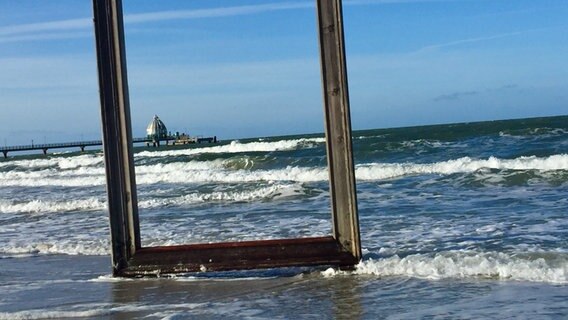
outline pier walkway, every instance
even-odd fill
[[[49,149],[76,148],[78,147],[82,151],[84,151],[86,147],[93,146],[102,146],[102,140],[93,140],[91,141],[85,141],[73,142],[61,143],[39,144],[0,147],[0,151],[3,154],[4,158],[7,158],[9,152],[27,151],[34,150],[42,150],[45,155]],[[151,139],[145,138],[134,138],[133,143],[151,143],[155,142]],[[167,145],[169,141],[176,140],[172,137],[168,137],[160,140],[165,141]]]

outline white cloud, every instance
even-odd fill
[[[86,28],[92,27],[92,18],[80,18],[78,19],[74,19],[54,21],[49,22],[35,23],[15,25],[0,27],[0,37],[15,35],[29,34],[31,33],[33,34],[39,32],[69,30],[85,29]]]
[[[522,34],[527,31],[520,31],[518,32],[514,32],[498,34],[490,36],[482,37],[478,37],[458,40],[444,43],[428,45],[419,49],[414,53],[419,53],[433,50],[441,48],[448,47],[456,46],[469,43],[473,43],[492,40],[510,37],[517,36]]]
[[[74,32],[64,32],[46,33],[32,34],[28,34],[0,37],[0,43],[7,43],[27,41],[46,40],[50,40],[73,39],[80,38],[93,37],[93,33],[89,31],[78,31]]]
[[[442,48],[448,47],[452,47],[461,45],[465,44],[481,42],[495,40],[499,39],[519,36],[524,34],[537,32],[548,31],[555,29],[563,29],[567,27],[564,25],[554,27],[540,28],[530,29],[512,32],[496,34],[487,36],[479,37],[475,37],[457,40],[443,43],[427,45],[413,52],[413,54],[418,54],[427,52]]]
[[[225,7],[184,10],[160,11],[144,13],[128,14],[124,16],[124,20],[125,24],[132,24],[162,21],[226,17],[248,15],[277,11],[303,9],[314,7],[314,1],[296,1],[292,2],[278,2],[255,5],[249,5]],[[93,25],[91,17],[46,22],[12,25],[0,27],[0,43],[23,41],[45,40],[60,39],[83,36],[87,36],[86,32],[81,34],[77,33],[72,34],[69,32],[91,29]],[[373,5],[407,3],[436,2],[446,2],[467,1],[469,0],[351,0],[347,0],[344,5]]]
[[[258,5],[251,5],[187,10],[163,11],[144,13],[130,14],[124,15],[124,20],[125,24],[132,24],[161,21],[189,19],[212,18],[247,15],[256,14],[266,12],[310,8],[314,6],[313,2],[307,2],[290,2],[270,3]],[[6,26],[0,27],[0,43],[5,42],[58,39],[70,37],[70,33],[51,33],[59,31],[75,31],[93,28],[92,18],[79,18],[74,19]]]
[[[314,6],[312,2],[287,2],[283,3],[270,3],[266,4],[228,7],[189,10],[164,11],[125,15],[124,19],[125,23],[138,23],[184,19],[212,18],[221,17],[248,15],[266,12],[286,10],[309,8]]]

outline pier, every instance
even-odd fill
[[[7,158],[9,152],[29,151],[36,150],[41,150],[45,156],[49,149],[78,148],[83,152],[86,147],[93,146],[102,146],[102,140],[92,140],[90,141],[84,141],[74,142],[60,143],[38,144],[11,146],[0,147],[0,150],[5,158]],[[146,138],[135,138],[132,143],[147,143],[153,141]]]
[[[13,146],[8,146],[0,147],[0,151],[6,159],[9,152],[17,152],[26,151],[41,150],[45,156],[49,149],[56,149],[79,148],[81,152],[84,152],[86,147],[95,146],[102,146],[103,142],[100,140],[93,140],[89,141],[84,141],[60,143],[36,144]],[[133,138],[132,140],[133,144],[138,143],[145,143],[148,147],[149,145],[159,146],[159,143],[156,145],[156,139],[146,138]],[[217,137],[199,137],[188,143],[213,143],[217,142]],[[179,144],[175,142],[179,139],[174,136],[169,136],[160,139],[160,142],[165,141],[167,146],[171,143],[173,145]]]

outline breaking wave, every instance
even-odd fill
[[[15,255],[30,254],[34,255],[45,254],[85,255],[106,255],[110,254],[110,240],[106,239],[99,239],[91,238],[89,239],[70,239],[66,241],[62,240],[55,240],[40,242],[25,242],[7,243],[0,248],[0,252],[4,254]]]
[[[166,197],[146,199],[139,199],[138,207],[148,209],[169,206],[183,206],[198,203],[219,201],[224,202],[244,202],[257,200],[283,198],[298,195],[303,193],[302,186],[298,184],[277,184],[264,187],[258,187],[250,190],[232,191],[196,192],[177,197]],[[34,200],[27,202],[16,203],[0,199],[0,213],[50,213],[80,211],[105,210],[107,205],[106,199],[93,197],[91,198],[67,201],[67,200],[55,201]]]
[[[308,148],[312,148],[320,144],[325,142],[325,138],[303,138],[299,139],[282,140],[269,142],[262,141],[242,143],[238,141],[233,141],[229,144],[217,146],[196,148],[178,150],[158,151],[145,151],[134,154],[137,157],[158,157],[171,156],[190,155],[206,153],[232,153],[255,152],[266,152],[279,151],[294,150]]]
[[[88,154],[65,157],[57,156],[59,157],[40,158],[36,159],[14,160],[0,162],[0,172],[14,170],[36,170],[49,169],[60,170],[75,169],[83,167],[87,167],[102,166],[104,161],[102,154]]]
[[[291,166],[275,169],[235,169],[227,166],[227,162],[232,160],[215,160],[211,161],[201,161],[179,162],[136,166],[137,184],[176,183],[232,183],[266,181],[320,182],[328,179],[327,167],[313,167]],[[468,157],[433,163],[374,163],[360,164],[356,166],[356,177],[361,180],[381,180],[414,175],[431,174],[448,175],[458,173],[470,173],[486,169],[509,170],[533,170],[541,172],[549,172],[557,170],[568,170],[568,154],[560,154],[547,157],[521,157],[514,159],[501,159],[493,157],[486,159],[473,159]],[[105,184],[104,168],[100,167],[77,167],[73,169],[61,171],[52,169],[48,169],[36,171],[18,171],[0,172],[0,186],[101,186]]]
[[[542,158],[533,156],[529,157],[521,157],[514,159],[502,159],[491,157],[485,160],[479,160],[468,157],[463,157],[458,159],[434,163],[425,164],[409,163],[401,163],[385,164],[379,163],[363,164],[356,167],[356,175],[358,179],[367,180],[378,180],[410,175],[425,174],[437,174],[446,175],[458,173],[469,173],[484,169],[513,170],[537,170],[541,171],[564,170],[568,170],[568,154],[561,154]]]
[[[444,252],[433,254],[415,254],[404,257],[394,256],[378,260],[370,259],[361,261],[351,274],[362,275],[371,275],[384,277],[393,276],[400,276],[436,280],[450,278],[478,278],[555,283],[568,284],[568,255],[560,253],[552,253],[545,257],[525,257],[521,255],[509,254],[498,252],[478,252],[456,251],[454,252]],[[329,269],[321,273],[325,276],[333,276],[346,273]]]
[[[106,208],[106,201],[98,198],[90,198],[88,199],[84,199],[68,201],[56,201],[34,200],[28,202],[14,203],[12,201],[0,200],[0,213],[28,213],[51,212],[64,212],[75,211],[98,210],[102,210]]]

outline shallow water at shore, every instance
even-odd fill
[[[200,318],[220,318],[285,319],[290,317],[336,319],[406,319],[429,318],[492,319],[535,319],[539,318],[560,319],[568,313],[568,306],[564,303],[568,292],[567,286],[523,281],[501,281],[493,279],[460,279],[430,280],[396,276],[382,276],[349,274],[329,276],[329,272],[313,269],[292,269],[192,276],[178,276],[173,278],[113,279],[108,275],[110,258],[106,256],[84,256],[48,255],[23,258],[1,259],[0,319],[89,318],[127,319],[132,318],[159,319]]]

